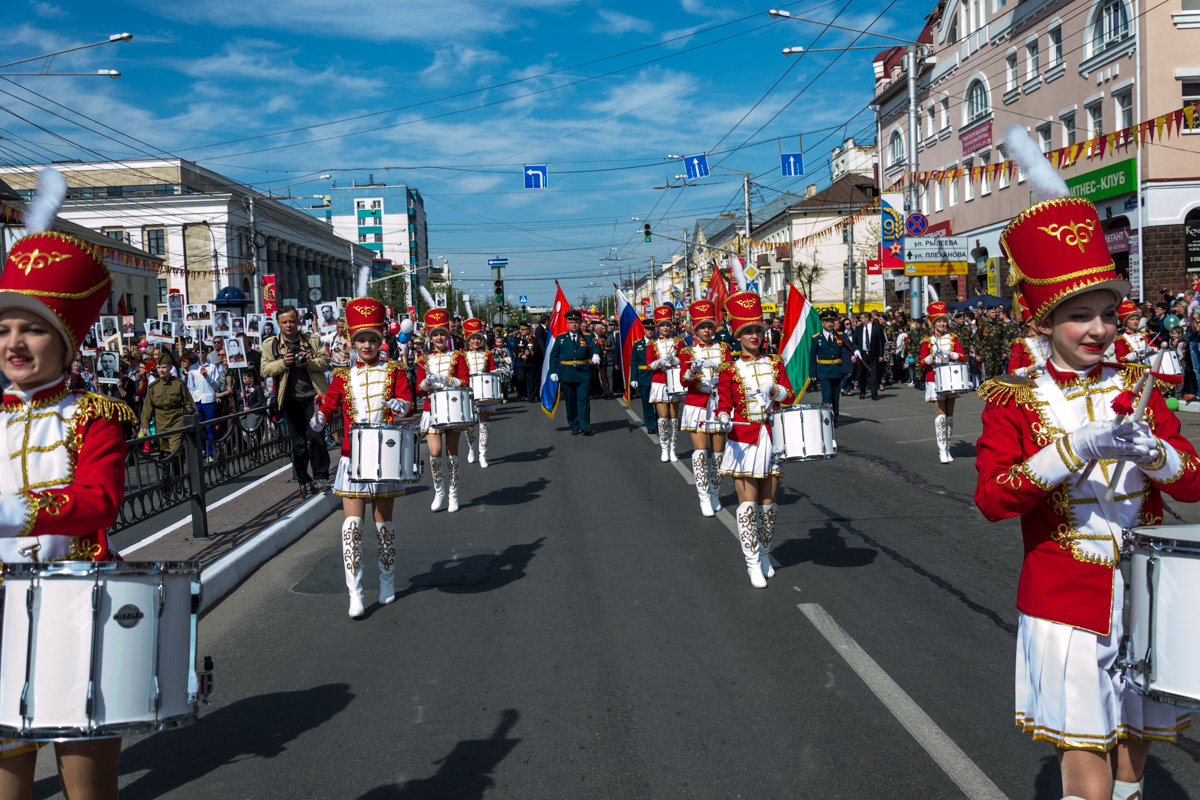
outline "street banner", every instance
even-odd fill
[[[265,315],[273,317],[276,312],[276,275],[264,275],[262,278],[262,289],[263,311]]]
[[[780,355],[790,382],[795,393],[795,403],[801,402],[812,376],[812,337],[822,330],[818,313],[811,303],[794,285],[789,285],[783,324],[783,336],[780,347]]]
[[[620,354],[622,373],[624,380],[624,399],[627,407],[630,403],[630,382],[633,378],[630,373],[632,348],[637,341],[645,337],[645,328],[639,317],[636,307],[617,288],[617,343]]]

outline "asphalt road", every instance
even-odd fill
[[[722,518],[703,519],[683,469],[658,462],[658,448],[615,401],[593,403],[594,438],[569,436],[562,412],[551,422],[533,405],[506,405],[493,423],[489,470],[464,463],[460,513],[429,513],[429,484],[397,503],[400,599],[357,623],[347,618],[336,514],[267,565],[201,621],[201,650],[217,660],[217,695],[196,726],[127,741],[122,758],[122,798],[513,798],[845,798],[1060,797],[1054,752],[1013,727],[1014,595],[1021,550],[1017,522],[988,524],[971,503],[980,400],[960,400],[951,466],[937,463],[930,412],[913,389],[887,391],[879,402],[846,399],[836,459],[787,465],[774,555],[781,566],[767,590],[750,588],[737,543]],[[1179,746],[1155,746],[1147,772],[1147,797],[1182,798],[1200,784],[1200,744],[1188,737]],[[56,796],[56,778],[39,780],[38,797]],[[368,552],[366,586],[377,587],[373,552]],[[1187,419],[1186,432],[1200,437],[1200,424]],[[40,775],[49,775],[52,760],[43,755]]]

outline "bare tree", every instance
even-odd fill
[[[812,299],[813,287],[820,281],[826,270],[820,259],[819,250],[814,249],[810,258],[805,258],[798,255],[793,257],[793,267],[795,282],[807,298]]]

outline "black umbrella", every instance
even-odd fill
[[[950,309],[954,311],[962,311],[979,308],[985,309],[996,308],[1008,308],[1012,305],[1010,300],[1003,299],[987,293],[984,293],[951,305]]]

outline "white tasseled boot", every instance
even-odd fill
[[[777,504],[771,503],[765,503],[758,507],[759,515],[759,554],[760,562],[765,578],[774,578],[775,572],[770,555],[770,546],[774,535],[777,513]]]
[[[721,510],[722,506],[720,498],[721,485],[723,476],[720,473],[720,466],[722,462],[724,453],[713,452],[709,460],[709,500],[714,514]]]
[[[379,601],[382,606],[392,603],[395,599],[395,531],[391,523],[377,523],[378,562],[380,577]]]
[[[739,539],[751,584],[756,588],[765,588],[767,584],[759,558],[758,525],[758,507],[756,503],[750,502],[742,502],[737,507],[736,516]]]
[[[659,418],[657,421],[657,428],[659,440],[661,448],[661,456],[660,460],[665,463],[669,461],[668,450],[670,443],[671,422],[669,418]]]
[[[699,497],[701,512],[704,517],[712,517],[714,513],[711,506],[709,488],[710,476],[707,451],[695,450],[692,455],[692,463],[696,490]]]
[[[465,438],[468,446],[467,463],[474,463],[476,459],[476,426],[473,425],[465,430]]]
[[[935,417],[934,423],[935,431],[935,438],[941,463],[948,463],[947,438],[945,431],[945,415],[940,414]]]
[[[670,421],[670,440],[668,452],[670,461],[675,462],[679,460],[676,451],[676,444],[680,428],[679,427],[679,418],[672,418]]]
[[[480,467],[484,469],[489,467],[486,456],[489,441],[490,427],[490,422],[479,422],[478,445],[478,459]]]
[[[951,463],[954,459],[950,452],[950,447],[953,435],[953,416],[946,416],[944,425],[945,427],[945,437],[946,441],[945,452],[946,463]]]
[[[1142,782],[1127,782],[1118,780],[1114,780],[1114,786],[1112,794],[1112,800],[1143,800],[1143,786]]]
[[[448,505],[447,510],[449,514],[459,510],[458,490],[459,486],[459,457],[451,455],[449,459],[448,482],[449,489],[448,494]]]
[[[431,511],[438,511],[442,509],[445,498],[444,463],[444,456],[430,457],[430,470],[434,494],[432,502],[430,507]]]
[[[357,619],[365,614],[362,581],[363,574],[361,552],[362,534],[361,529],[362,517],[346,517],[341,530],[343,563],[346,583],[349,593],[349,617]]]

